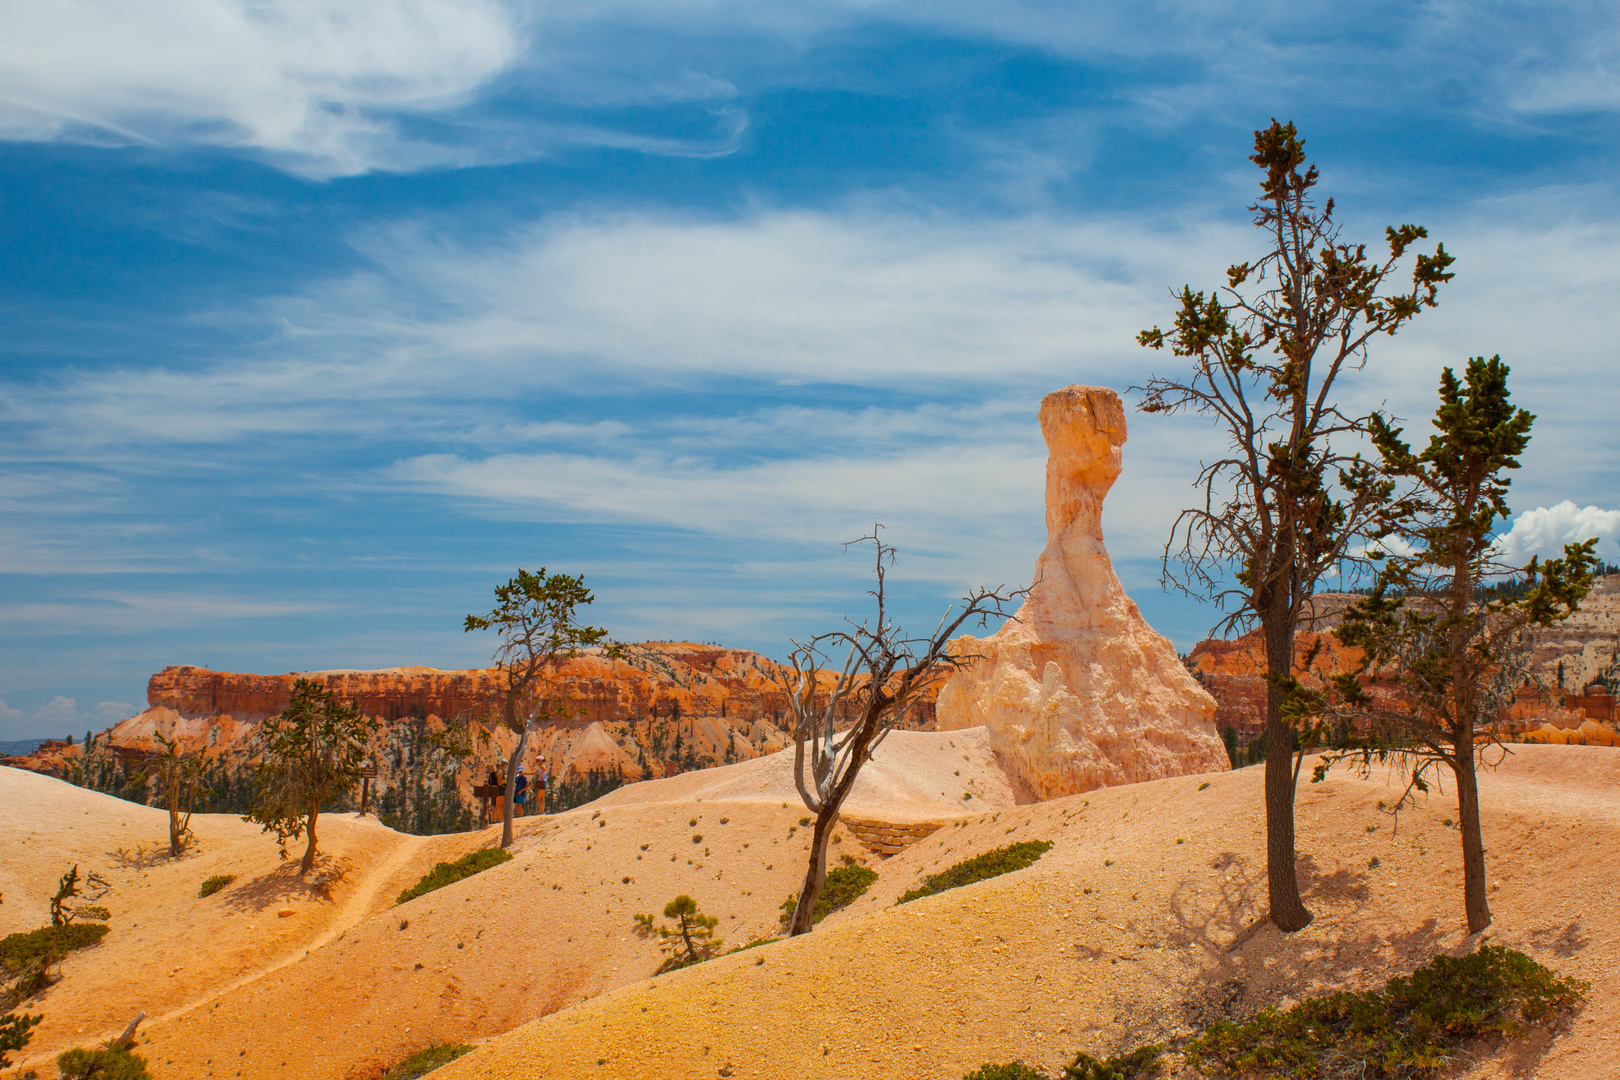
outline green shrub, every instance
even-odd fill
[[[854,863],[827,871],[822,890],[816,901],[812,923],[817,923],[833,912],[846,906],[863,895],[877,879],[877,873],[869,868]],[[787,897],[781,906],[783,923],[790,922],[796,910],[797,895]]]
[[[440,862],[414,886],[401,892],[395,904],[401,904],[464,879],[482,871],[510,860],[513,855],[500,848],[489,848],[476,851],[453,862]]]
[[[46,959],[51,949],[54,935],[58,956],[96,944],[109,932],[109,926],[99,923],[71,923],[61,927],[45,927],[26,933],[13,933],[0,940],[0,970],[9,976],[18,974],[26,968]]]
[[[32,1038],[31,1029],[43,1020],[43,1016],[31,1016],[8,1013],[0,1017],[0,1069],[6,1069],[11,1063],[10,1052],[22,1050]]]
[[[1463,958],[1440,956],[1408,976],[1393,977],[1381,991],[1347,992],[1307,999],[1281,1013],[1267,1008],[1245,1024],[1217,1023],[1187,1046],[1186,1061],[1210,1075],[1226,1077],[1263,1076],[1312,1078],[1345,1075],[1375,1078],[1433,1075],[1457,1047],[1486,1035],[1519,1037],[1531,1027],[1573,1009],[1589,987],[1585,982],[1557,975],[1522,953],[1499,946],[1486,946]]]
[[[1002,1064],[987,1063],[965,1076],[962,1080],[1047,1080],[1043,1075],[1021,1062],[1013,1061]]]
[[[1113,1055],[1100,1060],[1088,1054],[1078,1053],[1075,1059],[1063,1071],[1060,1080],[1136,1080],[1152,1076],[1159,1072],[1162,1046],[1155,1044],[1149,1044],[1123,1055]]]
[[[472,1051],[475,1047],[465,1044],[436,1044],[416,1052],[388,1069],[383,1076],[383,1080],[416,1080]]]
[[[234,882],[238,877],[234,875],[215,875],[205,880],[202,884],[198,893],[199,898],[205,898],[219,892]]]
[[[1037,861],[1053,845],[1049,840],[1019,842],[990,851],[963,861],[939,873],[926,877],[918,887],[901,895],[895,903],[902,903],[1025,868]]]
[[[152,1080],[145,1059],[124,1048],[91,1050],[75,1049],[63,1052],[56,1060],[61,1080]]]

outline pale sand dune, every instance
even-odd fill
[[[63,982],[34,1005],[48,1017],[28,1055],[47,1076],[49,1055],[112,1034],[138,1008],[158,1017],[141,1049],[160,1078],[277,1077],[358,1080],[434,1040],[490,1041],[434,1078],[613,1077],[958,1078],[981,1062],[1016,1057],[1050,1068],[1074,1052],[1169,1035],[1195,1020],[1336,986],[1366,986],[1468,942],[1461,933],[1459,854],[1447,796],[1402,814],[1397,833],[1375,804],[1394,793],[1386,778],[1338,774],[1299,793],[1300,847],[1315,924],[1296,936],[1264,930],[1233,955],[1223,949],[1265,902],[1259,770],[1165,780],[963,817],[905,853],[880,863],[873,893],[801,937],[649,980],[661,954],[631,931],[631,916],[689,892],[737,944],[775,928],[777,904],[796,887],[805,857],[804,809],[780,788],[786,770],[754,763],[637,786],[567,815],[522,822],[514,861],[390,911],[393,894],[439,859],[494,842],[495,831],[444,838],[404,838],[368,821],[336,820],[322,830],[334,858],[353,861],[328,900],[295,893],[293,918],[274,917],[294,884],[278,871],[274,843],[233,817],[197,818],[202,854],[125,868],[108,856],[135,831],[160,844],[164,815],[9,769],[0,773],[0,853],[8,926],[39,925],[45,889],[72,857],[109,877],[113,931],[102,945],[69,958]],[[1550,1047],[1534,1047],[1517,1075],[1494,1063],[1467,1075],[1567,1078],[1620,1075],[1620,937],[1606,911],[1620,863],[1620,749],[1527,746],[1483,782],[1495,923],[1490,936],[1593,983],[1591,1004]],[[1023,837],[1053,839],[1057,846],[1029,870],[899,907],[889,904],[923,874]],[[926,793],[989,762],[959,745],[898,740],[884,752],[915,753],[927,781],[862,811],[927,818]],[[219,871],[243,875],[232,891],[198,901],[197,882]]]

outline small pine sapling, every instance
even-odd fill
[[[698,963],[715,955],[723,941],[714,934],[719,918],[702,914],[692,896],[681,894],[666,905],[663,912],[664,918],[676,921],[674,926],[656,925],[652,913],[634,915],[636,932],[644,936],[655,934],[662,939],[661,947],[670,954],[657,971],[661,973]]]

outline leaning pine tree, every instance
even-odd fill
[[[1193,360],[1190,375],[1150,380],[1140,408],[1153,414],[1189,410],[1211,418],[1228,442],[1227,455],[1203,467],[1197,479],[1201,504],[1180,514],[1165,549],[1166,582],[1217,601],[1229,611],[1222,630],[1259,625],[1265,654],[1267,690],[1264,747],[1270,919],[1283,931],[1299,930],[1312,919],[1298,895],[1294,839],[1294,727],[1313,704],[1294,675],[1294,640],[1306,603],[1323,577],[1339,570],[1379,494],[1365,463],[1345,453],[1341,444],[1366,432],[1368,419],[1342,413],[1335,395],[1340,376],[1363,365],[1373,335],[1393,333],[1435,300],[1452,259],[1440,245],[1432,256],[1416,255],[1409,289],[1381,293],[1425,229],[1411,224],[1387,229],[1388,255],[1369,257],[1366,245],[1342,242],[1331,199],[1319,208],[1311,198],[1319,172],[1309,165],[1293,125],[1273,122],[1255,135],[1253,161],[1263,173],[1261,200],[1249,208],[1268,245],[1258,260],[1230,266],[1227,286],[1208,295],[1183,287],[1173,329],[1141,332],[1140,344]]]
[[[517,773],[523,759],[529,735],[542,721],[567,715],[568,710],[550,683],[562,663],[578,655],[581,650],[606,644],[607,655],[616,656],[620,647],[610,642],[606,629],[579,624],[576,608],[593,603],[594,595],[585,587],[582,576],[546,572],[531,573],[519,568],[517,575],[495,590],[497,605],[485,616],[467,615],[463,631],[495,629],[500,637],[493,658],[500,675],[500,723],[518,737],[509,758],[503,804],[501,847],[509,847],[514,840],[513,803]]]
[[[255,771],[256,801],[243,818],[277,834],[283,859],[287,857],[287,843],[307,834],[307,847],[300,865],[300,874],[312,870],[317,852],[317,824],[323,805],[348,795],[359,781],[365,761],[368,738],[381,724],[360,714],[354,705],[337,700],[334,692],[314,680],[298,678],[288,707],[281,713],[262,722],[256,738],[260,759]]]
[[[1374,415],[1370,432],[1385,474],[1402,486],[1379,506],[1375,534],[1387,554],[1372,592],[1347,611],[1335,635],[1342,643],[1363,649],[1361,665],[1335,679],[1342,717],[1353,721],[1356,734],[1317,768],[1318,780],[1337,759],[1401,756],[1411,765],[1405,797],[1428,789],[1425,775],[1443,766],[1455,776],[1468,930],[1473,935],[1490,925],[1476,764],[1482,745],[1493,741],[1500,717],[1530,673],[1532,656],[1528,631],[1567,618],[1590,589],[1596,564],[1593,540],[1564,546],[1564,557],[1513,568],[1500,560],[1493,525],[1508,516],[1507,476],[1528,444],[1533,415],[1508,403],[1507,366],[1497,357],[1470,359],[1463,381],[1449,367],[1443,371],[1433,433],[1426,448],[1416,454],[1384,417]],[[1370,672],[1394,685],[1399,695],[1394,701],[1374,701],[1360,682]],[[1492,599],[1487,583],[1506,574],[1520,574],[1527,589]]]

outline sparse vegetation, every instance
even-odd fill
[[[817,923],[833,912],[846,906],[863,895],[878,878],[878,874],[869,868],[858,864],[850,864],[828,871],[823,888],[817,899],[812,919],[812,923]],[[787,898],[781,906],[784,923],[790,923],[796,910],[798,897],[794,895]]]
[[[480,849],[453,862],[440,862],[414,886],[401,892],[396,901],[397,905],[444,887],[512,859],[511,853],[499,848]]]
[[[382,1080],[416,1080],[470,1052],[475,1048],[471,1045],[445,1043],[433,1045],[418,1051],[391,1067],[383,1075]]]
[[[1081,1052],[1063,1070],[1057,1080],[1143,1080],[1158,1073],[1163,1047],[1154,1043],[1122,1055],[1112,1055],[1103,1059]],[[1044,1075],[1022,1062],[1013,1061],[1002,1064],[986,1064],[963,1078],[963,1080],[1048,1080]]]
[[[0,1070],[9,1067],[11,1063],[10,1052],[22,1050],[32,1038],[32,1028],[43,1020],[43,1016],[31,1016],[9,1013],[0,1017]]]
[[[1026,868],[1039,859],[1053,845],[1049,840],[1019,842],[989,851],[956,864],[942,872],[925,877],[921,885],[901,895],[895,903],[901,903]]]
[[[238,878],[235,874],[229,875],[214,875],[205,880],[200,887],[198,895],[200,899],[214,895],[230,885]]]
[[[1021,1062],[1013,1061],[1002,1064],[987,1063],[965,1076],[962,1080],[1047,1080],[1043,1075]]]
[[[657,934],[670,955],[657,970],[661,973],[698,963],[716,955],[723,941],[713,933],[719,922],[717,917],[704,915],[698,908],[695,899],[682,893],[665,906],[663,913],[664,918],[674,920],[675,926],[655,925],[655,917],[651,913],[634,915],[637,933],[644,935]]]
[[[1441,955],[1409,976],[1393,977],[1382,990],[1340,993],[1305,1000],[1282,1013],[1268,1008],[1244,1024],[1218,1023],[1187,1045],[1186,1062],[1214,1077],[1385,1078],[1434,1075],[1459,1046],[1484,1036],[1521,1037],[1531,1028],[1571,1011],[1584,995],[1589,984],[1558,975],[1521,953],[1499,946],[1487,946],[1461,958]]]
[[[73,1049],[60,1054],[56,1060],[61,1080],[151,1080],[144,1058],[124,1048],[91,1050]]]
[[[61,928],[43,927],[34,931],[14,933],[0,940],[0,968],[8,977],[17,975],[27,968],[48,958],[52,962],[69,952],[97,944],[110,930],[104,923],[71,923]]]

